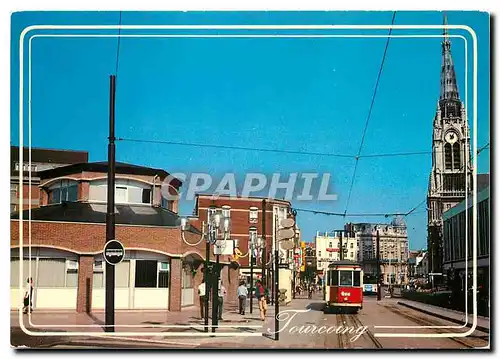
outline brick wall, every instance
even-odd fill
[[[172,258],[170,262],[170,272],[169,295],[169,311],[181,311],[181,301],[182,291],[181,287],[182,271],[182,262],[180,258]]]
[[[81,313],[84,312],[88,313],[91,312],[92,304],[93,273],[94,256],[85,256],[83,255],[79,257],[78,274],[77,304],[77,312]]]

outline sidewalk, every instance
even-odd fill
[[[34,311],[31,316],[32,326],[29,322],[28,314],[23,316],[24,325],[31,331],[42,332],[57,332],[61,334],[54,337],[35,337],[27,335],[20,329],[17,311],[11,311],[11,340],[13,345],[64,347],[73,346],[112,347],[121,347],[192,348],[218,348],[259,347],[266,348],[295,346],[303,348],[310,345],[310,338],[287,335],[287,331],[281,332],[279,342],[274,341],[274,305],[269,305],[265,321],[261,320],[257,303],[254,302],[253,312],[251,315],[248,306],[245,315],[240,315],[235,305],[226,306],[222,321],[219,321],[219,327],[212,334],[210,317],[208,333],[204,333],[204,320],[199,318],[199,309],[195,307],[187,308],[180,312],[156,311],[116,311],[115,316],[115,333],[123,335],[118,338],[109,336],[103,329],[104,319],[104,311],[88,314],[72,312],[42,312]],[[280,307],[280,311],[291,309],[305,309],[312,300],[302,299],[295,299],[287,306]],[[312,319],[309,313],[300,317],[305,322]],[[64,335],[65,332],[81,332],[81,335],[71,336]],[[264,336],[271,332],[271,338]],[[84,335],[91,332],[93,336]]]
[[[407,307],[424,313],[430,315],[459,324],[465,324],[465,313],[449,309],[427,304],[422,303],[405,299],[399,299],[397,303]],[[484,332],[489,333],[490,320],[487,317],[477,316],[477,329]],[[467,327],[472,327],[473,318],[473,314],[468,314]]]

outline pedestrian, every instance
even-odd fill
[[[258,301],[259,305],[260,316],[262,321],[265,321],[265,318],[267,311],[266,290],[262,284],[262,283],[259,279],[256,284],[255,293],[255,295]]]
[[[32,306],[32,300],[34,287],[33,286],[33,281],[31,277],[28,277],[25,286],[23,313],[27,314],[29,309],[30,314],[33,311]]]
[[[218,318],[219,320],[223,320],[222,316],[224,303],[224,298],[227,293],[227,292],[224,286],[223,285],[222,281],[220,281],[220,285],[218,293],[218,299],[219,303],[218,308]]]
[[[200,308],[200,318],[203,319],[204,317],[204,309],[207,310],[209,309],[205,308],[205,303],[206,297],[205,299],[206,292],[206,288],[207,286],[204,280],[203,279],[201,283],[198,287],[198,291]]]
[[[239,303],[239,314],[244,315],[245,315],[246,300],[248,295],[248,290],[246,286],[244,281],[240,281],[240,284],[237,290],[237,292]]]

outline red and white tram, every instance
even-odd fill
[[[347,309],[356,312],[363,307],[363,271],[361,266],[357,262],[346,260],[332,262],[329,264],[328,269],[325,273],[324,286],[324,299],[326,303],[325,312],[333,308],[340,309],[346,311]]]

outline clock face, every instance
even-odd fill
[[[458,140],[458,136],[453,132],[450,132],[446,134],[445,139],[448,143],[452,144],[456,142]]]

